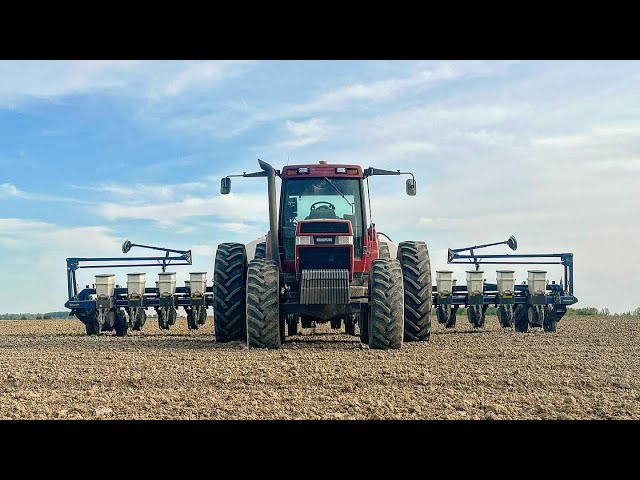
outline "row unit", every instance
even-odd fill
[[[114,296],[115,282],[115,274],[99,274],[95,276],[95,284],[96,294],[98,298],[108,298]],[[174,295],[176,290],[176,272],[162,272],[158,274],[158,281],[156,281],[156,287],[160,296],[163,297]],[[142,297],[145,291],[146,277],[146,273],[131,273],[127,275],[127,292],[129,297]],[[206,291],[207,277],[207,272],[190,272],[190,281],[185,281],[185,286],[190,287],[192,296],[203,295]]]
[[[528,270],[528,276],[527,283],[529,291],[532,295],[537,295],[544,294],[546,289],[546,271],[540,270]],[[498,270],[496,280],[497,290],[500,295],[511,295],[514,293],[515,279],[513,270]],[[452,277],[454,272],[442,270],[436,272],[436,281],[438,294],[442,296],[447,296],[453,293],[453,286],[455,281]],[[467,291],[469,295],[479,295],[483,293],[484,287],[484,271],[467,271]]]

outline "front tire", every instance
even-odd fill
[[[246,249],[243,244],[235,243],[223,243],[218,246],[215,259],[213,293],[214,329],[217,342],[228,342],[246,339],[246,296],[247,264]]]
[[[430,261],[427,246],[423,241],[408,241],[399,243],[397,257],[401,266],[404,291],[404,341],[429,341],[431,330],[432,285]]]
[[[371,313],[369,320],[369,347],[373,349],[400,349],[403,343],[404,309],[404,294],[402,269],[399,261],[395,259],[377,259],[372,262],[370,280]]]
[[[273,261],[268,259],[254,259],[248,264],[246,291],[246,321],[247,343],[250,348],[260,348],[277,349],[281,347],[281,325],[279,311],[279,272],[277,264]]]

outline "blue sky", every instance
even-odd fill
[[[582,306],[606,306],[617,312],[640,306],[637,278],[640,262],[622,257],[640,236],[637,220],[640,208],[640,63],[636,61],[237,61],[122,61],[0,61],[0,270],[0,312],[36,312],[61,310],[66,299],[65,258],[71,256],[119,256],[122,239],[194,250],[194,266],[175,268],[181,282],[191,269],[211,272],[216,244],[223,241],[250,242],[267,229],[266,185],[258,179],[235,180],[232,195],[221,197],[218,192],[221,175],[257,170],[256,158],[263,158],[278,168],[287,163],[329,161],[414,171],[418,182],[418,196],[407,198],[401,178],[376,178],[371,181],[373,214],[377,227],[395,240],[425,240],[431,252],[433,270],[446,268],[446,249],[518,236],[521,252],[575,252],[576,293]],[[81,272],[80,284],[93,283],[91,269]],[[127,269],[118,269],[118,283],[125,283]],[[550,266],[550,277],[559,280],[562,271]],[[465,268],[455,267],[456,277],[463,281]],[[517,280],[525,279],[525,269],[518,269]],[[486,269],[489,280],[495,271]]]

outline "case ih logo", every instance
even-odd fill
[[[333,244],[334,242],[334,237],[315,237],[315,243],[318,244]]]

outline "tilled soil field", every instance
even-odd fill
[[[559,324],[557,334],[548,334],[536,329],[526,335],[500,329],[496,317],[488,317],[486,330],[473,330],[462,317],[456,330],[445,330],[435,322],[430,343],[405,343],[401,351],[374,351],[362,346],[356,338],[332,332],[328,326],[319,327],[313,336],[308,333],[289,338],[283,349],[275,351],[249,350],[240,342],[219,345],[213,340],[211,318],[198,332],[188,332],[184,318],[168,333],[159,331],[153,319],[149,319],[142,332],[133,332],[121,339],[110,333],[88,338],[79,320],[0,321],[0,418],[27,419],[159,419],[591,419],[640,419],[640,317],[577,317],[567,316]]]

